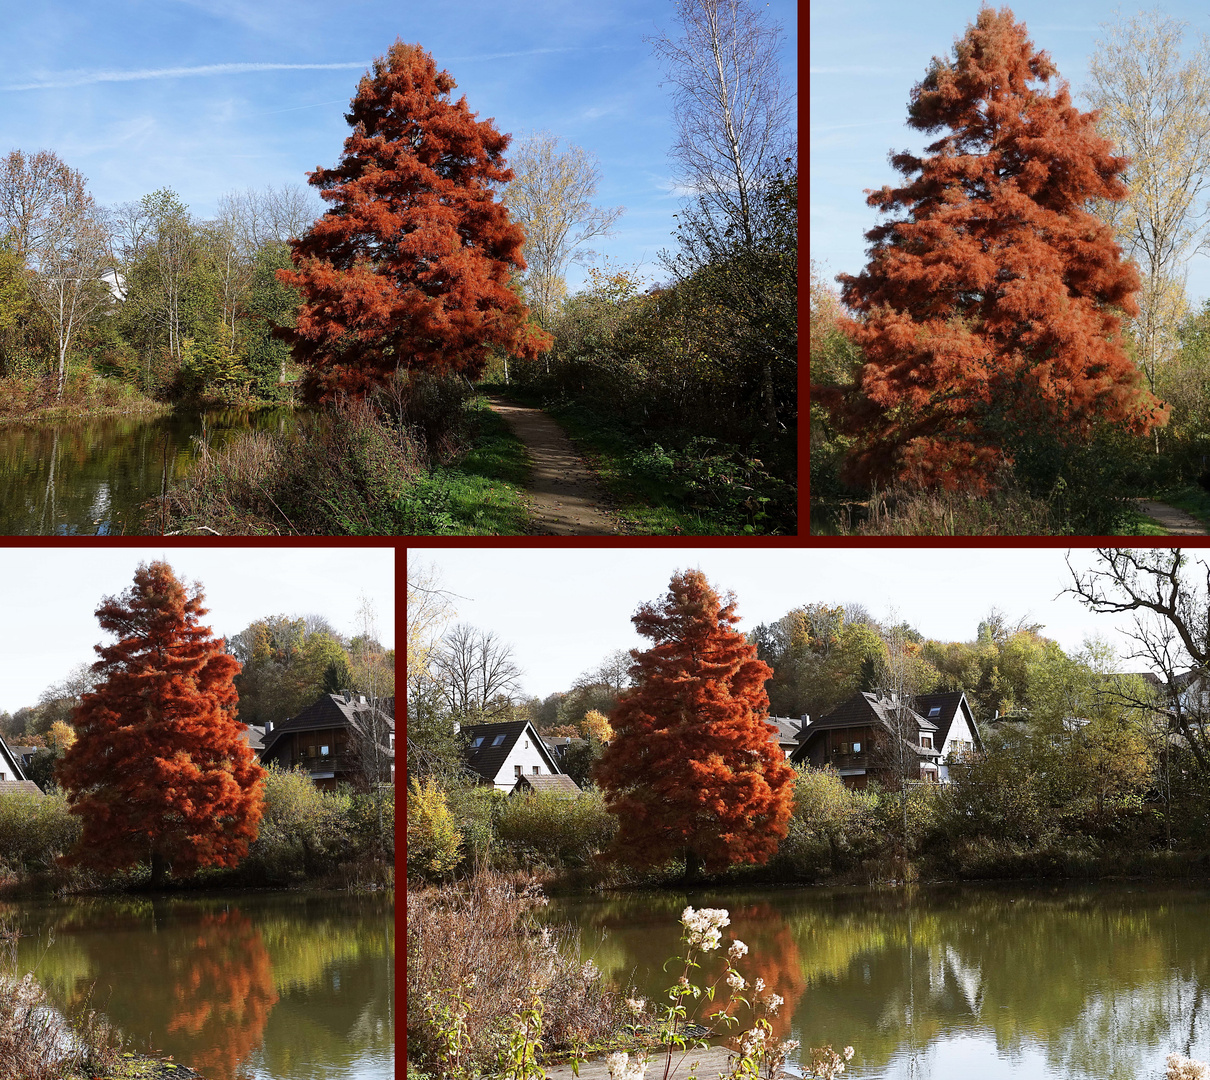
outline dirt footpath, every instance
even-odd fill
[[[620,531],[607,508],[594,476],[556,422],[537,409],[521,406],[492,395],[488,399],[491,408],[501,416],[527,448],[533,467],[527,493],[530,510],[538,535],[615,535]]]
[[[1168,535],[1180,536],[1185,535],[1207,535],[1207,528],[1195,518],[1180,509],[1161,502],[1139,498],[1136,502],[1142,513],[1160,523],[1167,531]]]

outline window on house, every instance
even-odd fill
[[[529,749],[529,740],[525,740],[524,745],[524,749]]]
[[[929,710],[928,716],[929,720],[939,716],[941,711],[940,706],[934,706]]]
[[[503,745],[505,741],[506,737],[503,733],[499,735],[495,736],[491,745],[494,747]]]
[[[485,736],[478,736],[472,740],[471,747],[472,749],[476,749],[480,747],[484,741]]]
[[[842,743],[840,747],[842,754],[848,754],[850,751],[850,744],[846,742]]]
[[[921,735],[921,743],[922,747],[931,749],[933,745],[932,737],[928,735]]]
[[[330,746],[324,745],[320,747],[320,756],[325,757],[330,756]]]
[[[861,742],[854,742],[852,745],[852,753],[856,754],[861,752],[862,744]]]
[[[520,778],[522,774],[522,767],[523,766],[519,765],[514,766],[515,773],[515,777]]]
[[[536,765],[533,768],[533,775],[540,775],[540,766]]]

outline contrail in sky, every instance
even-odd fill
[[[8,92],[73,87],[108,82],[124,82],[195,76],[209,76],[285,70],[339,70],[352,69],[369,70],[371,64],[365,61],[336,63],[227,63],[187,67],[155,68],[129,71],[111,70],[70,70],[47,76],[37,81],[4,85],[0,89]],[[470,62],[512,58],[529,55],[576,51],[572,48],[541,48],[519,52],[508,52],[451,58],[444,62]]]
[[[15,91],[71,87],[106,82],[122,82],[193,76],[205,76],[281,70],[331,70],[352,69],[369,70],[369,62],[299,64],[295,63],[232,63],[187,67],[145,69],[132,71],[94,70],[68,71],[34,82],[5,85],[2,90]]]

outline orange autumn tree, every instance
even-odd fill
[[[1167,419],[1163,406],[1143,388],[1140,374],[1123,347],[1120,316],[1136,314],[1137,270],[1123,260],[1111,227],[1088,211],[1090,200],[1121,200],[1128,192],[1120,176],[1128,164],[1095,129],[1096,114],[1075,109],[1066,82],[1048,85],[1058,72],[1046,52],[1036,51],[1010,10],[983,7],[949,60],[937,57],[910,97],[908,125],[926,133],[945,132],[921,157],[905,151],[890,156],[906,184],[869,193],[868,205],[901,215],[868,231],[869,263],[859,276],[838,275],[845,304],[864,318],[842,322],[865,361],[851,386],[812,386],[813,399],[824,406],[838,432],[854,440],[843,473],[852,483],[885,484],[894,479],[929,487],[986,491],[997,468],[1012,464],[1015,450],[1041,432],[1067,446],[1087,442],[1102,424],[1142,435]]]
[[[205,866],[233,867],[246,855],[262,815],[262,771],[242,733],[244,726],[236,719],[237,695],[232,681],[241,666],[198,620],[207,613],[200,588],[190,595],[165,561],[139,565],[132,586],[119,596],[105,598],[95,613],[102,628],[118,638],[113,644],[96,646],[96,690],[84,695],[72,718],[77,737],[57,766],[56,779],[66,790],[71,812],[83,820],[82,837],[66,861],[107,872],[149,862],[154,886],[170,871],[182,878]]]
[[[550,344],[549,336],[528,322],[528,310],[510,284],[510,275],[526,267],[521,251],[526,236],[496,196],[496,188],[514,178],[503,157],[511,137],[496,131],[492,120],[477,121],[464,99],[449,100],[456,83],[422,48],[397,41],[361,81],[346,118],[353,127],[337,167],[316,169],[307,179],[332,206],[292,247],[293,270],[278,270],[278,278],[303,294],[296,327],[276,330],[305,369],[304,389],[309,398],[324,401],[343,393],[359,396],[390,380],[396,371],[481,374],[493,345],[511,354],[533,358]]]
[[[635,865],[655,865],[677,857],[685,859],[686,877],[693,878],[703,866],[713,872],[736,862],[764,863],[785,836],[792,809],[795,774],[771,736],[777,730],[766,721],[768,702],[763,686],[773,673],[737,629],[734,596],[723,601],[700,570],[675,574],[661,603],[642,605],[632,619],[639,634],[654,642],[647,651],[632,650],[634,687],[624,692],[610,719],[615,733],[592,771],[619,826],[613,851]]]

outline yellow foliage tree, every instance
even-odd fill
[[[409,878],[439,879],[449,876],[462,859],[462,834],[449,810],[444,792],[432,781],[422,782],[414,778],[409,786],[407,800],[407,873]]]

